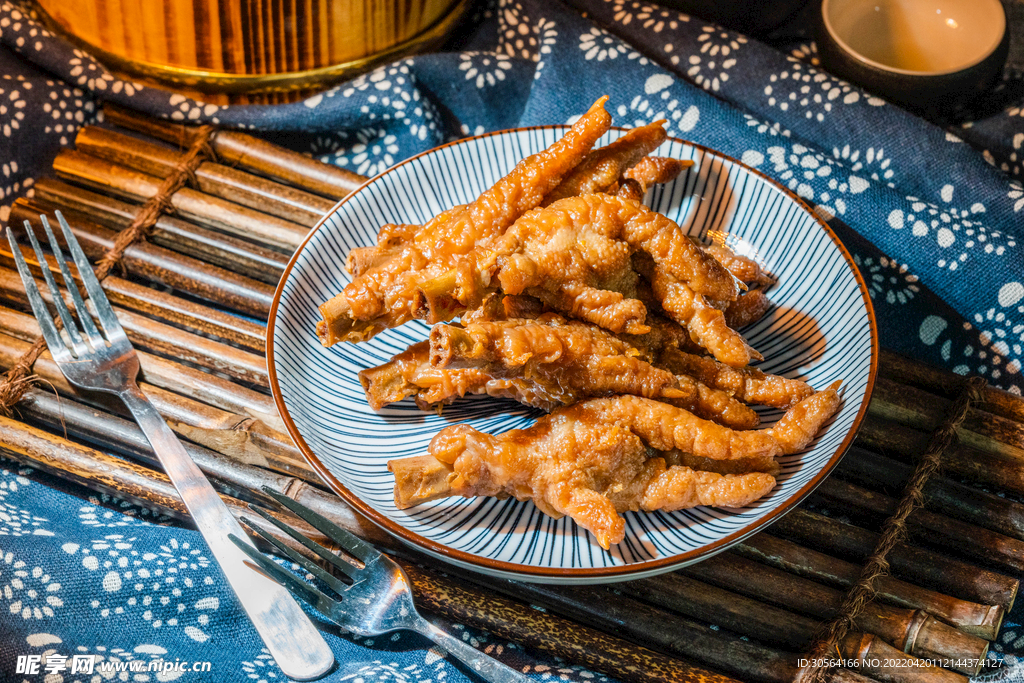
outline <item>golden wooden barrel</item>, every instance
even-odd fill
[[[306,89],[328,84],[406,54],[427,49],[441,42],[463,15],[471,0],[73,0],[34,0],[43,20],[111,67],[127,74],[197,91],[228,93],[256,93]]]

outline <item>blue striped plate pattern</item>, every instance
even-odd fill
[[[319,305],[343,289],[350,279],[343,264],[350,249],[374,244],[378,228],[385,223],[421,224],[452,205],[470,202],[526,156],[551,145],[564,131],[563,126],[514,130],[460,141],[415,157],[373,179],[335,208],[296,254],[279,288],[271,323],[270,364],[274,391],[291,433],[312,463],[344,498],[398,537],[448,561],[504,577],[552,582],[612,581],[659,573],[717,552],[759,529],[800,500],[839,461],[867,407],[877,353],[874,318],[867,292],[844,248],[827,228],[791,193],[742,163],[680,140],[667,140],[657,154],[695,161],[694,166],[670,184],[653,188],[644,201],[695,236],[717,231],[729,234],[729,243],[751,250],[780,282],[768,292],[774,306],[763,319],[742,332],[767,359],[759,366],[767,372],[805,379],[818,389],[844,379],[844,405],[806,452],[783,457],[777,486],[768,496],[744,509],[699,508],[671,513],[627,513],[626,540],[606,552],[568,517],[556,521],[540,513],[532,503],[508,500],[450,498],[399,512],[392,499],[393,479],[385,467],[390,458],[423,454],[433,435],[444,426],[466,421],[478,429],[496,433],[530,425],[540,412],[509,401],[469,396],[445,408],[442,415],[420,412],[410,400],[376,413],[367,406],[356,372],[383,363],[429,333],[420,321],[383,333],[367,343],[321,347],[315,334]],[[760,408],[764,428],[778,419],[782,411]],[[622,134],[611,130],[601,144]]]

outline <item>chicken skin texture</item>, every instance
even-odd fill
[[[641,352],[601,329],[546,313],[540,320],[514,320],[470,324],[464,328],[439,324],[432,331],[430,341],[415,344],[383,365],[363,370],[359,375],[368,403],[375,410],[412,396],[422,410],[445,405],[467,394],[478,394],[509,398],[547,411],[591,397],[630,394],[657,398],[734,429],[748,429],[758,426],[758,414],[726,393],[707,387],[688,376],[677,376],[643,361]]]
[[[440,322],[480,305],[495,289],[509,295],[527,294],[539,299],[548,307],[616,332],[641,334],[650,330],[644,323],[648,311],[639,298],[639,278],[633,267],[632,253],[643,250],[662,277],[719,300],[732,301],[738,294],[737,281],[720,263],[691,242],[674,222],[635,201],[605,194],[593,194],[559,200],[550,206],[528,212],[489,247],[479,249],[475,264],[420,288],[433,322]],[[689,322],[674,316],[682,324]]]
[[[396,477],[396,500],[400,508],[423,502],[423,496],[439,497],[443,495],[515,497],[520,500],[532,500],[542,512],[558,519],[566,514],[594,534],[599,544],[606,549],[624,538],[625,522],[620,513],[631,510],[674,510],[701,505],[740,507],[766,494],[775,485],[772,475],[760,472],[737,475],[698,472],[686,467],[667,467],[662,457],[651,457],[652,452],[637,435],[622,426],[588,422],[573,415],[574,407],[556,412],[528,429],[511,431],[497,436],[479,432],[465,425],[450,426],[437,434],[431,442],[428,457],[434,463],[405,463],[401,460],[390,461],[389,467]]]
[[[678,349],[666,348],[660,356],[658,364],[674,373],[692,376],[708,386],[725,391],[744,402],[782,408],[787,408],[812,394],[814,390],[806,382],[765,373],[755,368],[734,368],[718,362],[713,359],[686,352]]]
[[[584,398],[617,394],[627,394],[659,399],[691,411],[700,416],[737,429],[749,429],[757,426],[759,419],[756,413],[726,393],[708,387],[688,376],[677,376],[651,365],[644,357],[644,353],[627,342],[596,326],[547,313],[534,320],[510,320],[470,323],[463,328],[440,324],[431,331],[431,364],[434,368],[483,370],[495,377],[525,379],[548,388],[548,394],[566,405]]]
[[[664,129],[665,121],[661,120],[633,129],[617,140],[588,154],[583,160],[544,200],[544,206],[568,197],[606,191],[617,183],[622,175],[628,172],[666,139],[667,135]]]
[[[634,166],[623,173],[622,180],[631,180],[636,182],[643,193],[655,184],[663,184],[673,181],[685,169],[693,166],[693,162],[689,160],[682,160],[665,157],[648,156],[641,160]]]
[[[542,512],[556,518],[567,515],[595,535],[600,545],[606,549],[624,539],[624,511],[676,510],[701,505],[743,507],[768,493],[775,485],[771,463],[776,455],[802,451],[839,407],[838,383],[797,403],[773,428],[743,432],[730,430],[663,403],[633,396],[591,399],[554,411],[527,428],[494,435],[480,432],[465,424],[443,428],[432,440],[427,455],[388,461],[389,470],[395,474],[395,503],[401,509],[446,496],[513,496],[520,500],[532,500]],[[695,470],[680,463],[701,464],[717,461],[727,473]]]
[[[396,241],[387,240],[377,248],[391,252],[385,257],[360,253],[356,259],[357,265],[371,263],[338,295],[321,305],[322,320],[318,323],[317,332],[322,344],[329,346],[339,341],[365,341],[385,329],[396,327],[418,316],[416,287],[420,283],[450,269],[460,257],[469,253],[480,244],[499,236],[524,213],[534,207],[576,167],[597,140],[610,127],[611,118],[604,108],[606,98],[602,98],[578,121],[564,137],[549,148],[522,161],[508,174],[470,204],[453,208],[440,214],[412,235],[402,226],[396,226],[395,234],[404,238]]]

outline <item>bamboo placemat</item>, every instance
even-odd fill
[[[103,285],[140,357],[143,388],[238,515],[248,502],[265,502],[259,486],[271,485],[401,558],[416,586],[417,601],[426,609],[626,681],[785,682],[796,680],[963,683],[978,670],[1017,594],[1024,553],[1024,400],[1004,392],[885,351],[864,428],[839,468],[799,509],[727,552],[671,574],[608,586],[543,586],[489,578],[442,565],[402,547],[325,489],[291,442],[269,394],[264,355],[265,325],[275,285],[291,253],[323,213],[364,179],[239,132],[170,124],[107,107],[107,129],[87,125],[53,163],[56,178],[38,180],[32,197],[18,199],[11,211],[11,226],[61,208],[103,279]],[[14,416],[0,417],[0,449],[4,454],[62,479],[186,520],[188,513],[153,458],[144,437],[118,404],[72,390],[41,345],[9,251],[0,248],[0,368],[14,371],[0,387],[0,404],[9,405]],[[835,658],[858,662],[855,667],[801,667],[805,661]],[[22,248],[37,275],[56,263],[40,264]],[[294,518],[287,519],[329,546],[329,542]]]

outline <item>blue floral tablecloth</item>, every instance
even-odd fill
[[[812,204],[847,244],[870,287],[884,346],[957,372],[981,374],[993,384],[1020,394],[1024,336],[1024,190],[1021,177],[1024,140],[1024,84],[1010,69],[974,121],[946,129],[926,122],[820,70],[800,17],[776,34],[770,45],[660,6],[622,0],[499,0],[480,4],[447,52],[405,58],[294,105],[219,107],[117,79],[86,54],[50,34],[15,4],[0,2],[0,220],[6,220],[10,202],[47,173],[56,150],[72,143],[79,127],[96,120],[99,102],[108,101],[177,121],[208,122],[247,129],[366,176],[447,140],[496,129],[570,121],[604,93],[618,125],[636,125],[667,118],[669,133],[719,149],[778,179]],[[45,476],[0,458],[0,680],[44,681],[46,655],[67,656],[66,667],[52,672],[46,682],[108,680],[70,671],[74,655],[97,655],[105,661],[177,659],[212,663],[210,673],[110,674],[120,680],[277,682],[284,679],[239,610],[197,534],[124,503],[69,490]],[[328,681],[461,682],[468,675],[427,642],[409,634],[362,640],[327,631],[340,665]],[[603,678],[451,624],[450,628],[538,679],[599,680]],[[1010,654],[1024,651],[1019,613],[1011,616],[994,650]],[[39,675],[15,674],[18,656],[43,655]]]

